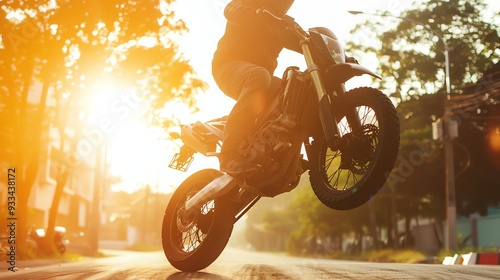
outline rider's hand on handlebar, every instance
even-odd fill
[[[281,18],[275,15],[270,10],[263,8],[265,9],[257,9],[255,13],[259,15],[263,18],[262,19],[271,24],[284,28],[290,27],[290,22],[289,24],[286,20],[288,16],[285,15],[285,17]]]

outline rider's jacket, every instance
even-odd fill
[[[277,20],[272,19],[268,16],[261,13],[257,13],[257,9],[267,9],[271,10],[276,8],[272,6],[274,1],[287,1],[283,0],[232,0],[226,7],[224,12],[227,22],[224,35],[219,41],[212,62],[212,69],[216,69],[223,64],[230,61],[243,61],[255,64],[266,68],[272,75],[277,66],[277,57],[284,47],[299,52],[300,52],[300,46],[297,38],[290,30],[286,30],[281,26]],[[280,14],[285,14],[289,7],[289,5],[284,12],[282,10]],[[278,15],[280,12],[275,11]]]

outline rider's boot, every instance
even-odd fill
[[[260,167],[251,161],[242,148],[244,142],[229,133],[227,133],[222,145],[220,160],[220,170],[227,173],[232,176],[244,175],[255,171]]]
[[[222,162],[220,167],[221,171],[226,173],[234,177],[235,177],[252,173],[258,170],[259,166],[246,160],[243,158],[236,158],[232,160],[231,160],[227,163]]]

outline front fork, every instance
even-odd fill
[[[338,129],[338,122],[331,110],[333,100],[332,100],[345,93],[345,88],[344,83],[340,83],[331,94],[327,94],[321,76],[319,68],[314,61],[308,46],[307,43],[303,43],[302,48],[309,74],[311,78],[316,91],[319,104],[319,115],[325,139],[326,139],[329,147],[333,150],[338,150],[349,143],[343,143],[341,136]],[[360,121],[355,108],[353,108],[352,111],[347,113],[347,119],[350,126],[354,125],[353,130],[360,126]]]

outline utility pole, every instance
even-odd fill
[[[445,178],[447,206],[446,232],[445,247],[446,251],[455,250],[457,245],[456,220],[456,205],[455,182],[454,157],[454,140],[457,136],[457,123],[453,118],[448,97],[445,101],[443,138],[445,158]]]
[[[96,148],[95,162],[94,173],[94,184],[92,204],[92,208],[90,220],[91,222],[89,226],[89,235],[90,249],[92,253],[96,254],[98,250],[99,235],[100,225],[100,196],[102,180],[103,173],[102,170],[102,149],[101,145],[97,145]]]
[[[144,194],[144,203],[143,214],[142,225],[141,236],[141,240],[144,244],[148,242],[148,238],[147,234],[150,232],[149,228],[149,224],[150,220],[148,215],[153,215],[149,213],[148,213],[150,189],[150,185],[148,183],[145,187]]]

